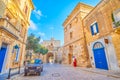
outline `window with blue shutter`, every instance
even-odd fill
[[[15,61],[19,61],[19,49],[21,48],[18,48],[16,53],[16,57]]]
[[[96,27],[97,33],[99,33],[98,24],[96,21],[95,25],[96,23]]]
[[[92,25],[91,25],[90,29],[91,27],[91,34],[93,35],[97,35],[95,34],[99,33],[98,23],[97,22],[95,23]]]
[[[93,28],[91,25],[90,29],[91,27],[91,34],[94,35]]]
[[[17,45],[16,44],[13,48],[12,53],[14,53],[15,57],[14,58],[16,59],[14,59],[17,63],[19,61],[20,51],[20,47]]]

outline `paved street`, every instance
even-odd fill
[[[120,78],[116,78],[111,76],[106,76],[108,75],[94,73],[90,71],[85,70],[81,68],[76,68],[69,66],[62,65],[56,64],[45,64],[44,66],[44,70],[41,75],[41,76],[32,75],[28,76],[24,76],[23,74],[20,76],[13,79],[16,80],[120,80]]]

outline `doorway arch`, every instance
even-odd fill
[[[54,61],[54,54],[51,52],[50,51],[47,55],[47,59],[46,57],[47,61],[47,63],[53,63]]]
[[[97,68],[104,69],[108,70],[108,66],[105,52],[103,44],[100,42],[96,42],[93,46],[93,50],[95,63],[95,67]]]

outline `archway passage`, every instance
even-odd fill
[[[104,69],[108,70],[108,66],[106,58],[106,56],[103,44],[100,42],[96,42],[93,47],[94,56],[95,64],[96,68]]]
[[[54,57],[53,53],[49,52],[47,55],[47,63],[53,63],[54,61]]]

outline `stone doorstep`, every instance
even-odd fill
[[[78,67],[77,65],[76,69],[79,69],[85,71],[94,73],[98,74],[105,75],[116,78],[120,78],[120,71],[110,71],[99,69],[90,68]],[[66,64],[63,66],[67,66],[74,67],[71,65],[66,65]]]
[[[0,80],[5,80],[7,78],[8,74],[6,72],[5,74],[1,74],[0,76]]]

